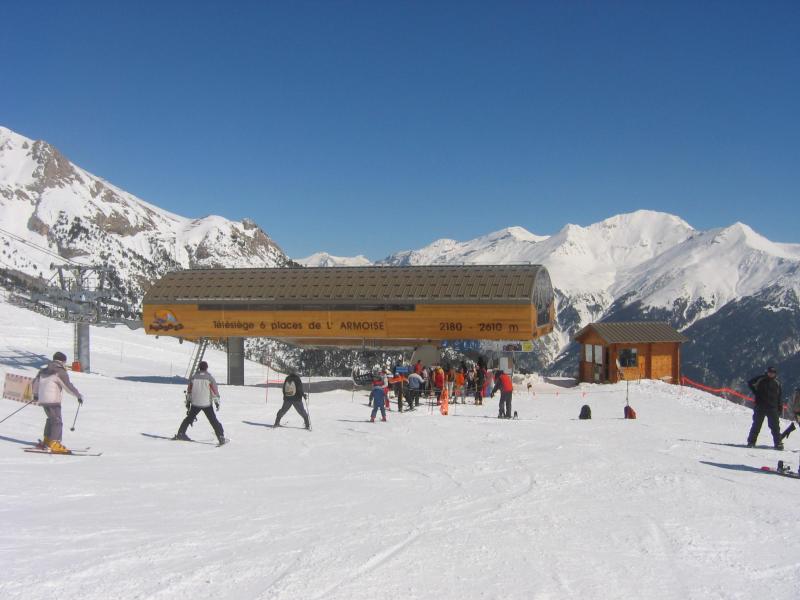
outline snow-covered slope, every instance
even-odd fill
[[[221,420],[232,443],[222,448],[150,438],[173,435],[184,414],[181,385],[169,382],[187,366],[193,345],[117,328],[94,333],[96,374],[73,374],[73,380],[86,397],[74,432],[68,431],[77,407],[73,398],[65,399],[65,444],[103,452],[101,457],[50,457],[21,452],[42,433],[43,413],[39,407],[25,408],[0,426],[0,465],[3,475],[0,596],[5,600],[87,600],[163,598],[344,599],[538,598],[692,600],[751,598],[795,600],[800,576],[800,523],[791,517],[799,482],[759,471],[782,458],[797,468],[797,453],[742,448],[751,412],[704,393],[653,382],[630,384],[631,400],[639,419],[623,421],[624,386],[561,387],[548,382],[515,391],[514,406],[523,420],[497,421],[494,403],[457,405],[446,418],[424,405],[413,413],[390,412],[386,423],[369,423],[365,393],[335,392],[311,395],[312,433],[297,429],[300,417],[289,412],[283,430],[270,430],[280,401],[263,387],[222,387]],[[70,350],[71,327],[0,303],[0,380],[7,372],[30,373],[54,350]],[[189,434],[203,443],[214,437],[202,414]],[[253,384],[268,377],[262,366],[247,362],[246,379]],[[223,354],[208,354],[211,372],[224,374]],[[0,399],[0,416],[21,408],[18,403]],[[592,406],[593,420],[576,420],[581,404]],[[794,451],[800,442],[794,435],[786,443]]]
[[[12,269],[30,275],[51,275],[50,265],[61,257],[91,264],[101,263],[115,268],[122,288],[135,300],[149,281],[171,268],[227,266],[272,266],[285,264],[288,260],[279,247],[252,221],[233,222],[218,216],[192,219],[176,215],[145,202],[72,164],[48,142],[31,140],[0,126],[0,228],[6,232],[0,235],[0,268]],[[51,251],[37,250],[18,241],[15,236]]]

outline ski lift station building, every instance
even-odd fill
[[[554,324],[554,295],[549,275],[545,267],[538,265],[450,265],[444,266],[229,269],[195,269],[168,273],[151,286],[143,299],[143,320],[147,334],[197,338],[227,338],[241,341],[245,337],[268,337],[303,346],[358,347],[379,348],[416,346],[450,340],[533,340],[551,332]]]

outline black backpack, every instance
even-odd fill
[[[589,405],[583,405],[580,412],[579,417],[580,420],[587,420],[592,418],[591,415],[591,409]]]

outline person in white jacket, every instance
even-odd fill
[[[181,424],[174,439],[178,440],[191,441],[186,434],[186,430],[194,421],[199,412],[204,412],[216,435],[220,446],[228,441],[224,436],[223,426],[216,417],[212,404],[213,403],[219,411],[220,396],[216,381],[208,371],[208,365],[206,361],[201,361],[198,366],[198,371],[192,376],[187,389],[187,401],[190,405],[186,417]]]
[[[46,415],[46,420],[42,440],[39,445],[42,449],[49,448],[51,452],[58,454],[66,454],[70,452],[62,443],[63,424],[61,410],[62,393],[64,389],[77,398],[79,404],[83,404],[83,396],[71,382],[68,374],[64,365],[67,359],[66,355],[61,352],[56,352],[51,362],[39,371],[32,384],[34,398],[43,409]]]

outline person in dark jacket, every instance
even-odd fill
[[[777,378],[777,370],[773,367],[769,367],[765,374],[756,376],[749,381],[748,385],[755,397],[755,403],[753,415],[753,422],[747,440],[747,447],[754,447],[765,417],[773,438],[774,447],[779,450],[784,450],[781,438],[779,415],[782,405],[782,387]]]
[[[479,362],[477,367],[475,379],[475,383],[476,387],[475,392],[475,405],[482,405],[483,401],[483,395],[486,378],[486,372],[485,368],[481,362]]]
[[[301,378],[293,371],[285,378],[282,389],[283,393],[283,404],[276,416],[274,427],[280,427],[280,421],[287,411],[293,406],[303,419],[305,424],[305,429],[310,429],[310,422],[309,417],[303,405],[303,399],[309,398],[304,392]]]
[[[499,410],[498,418],[504,418],[508,419],[512,418],[511,406],[513,390],[513,384],[510,376],[502,370],[497,370],[495,374],[495,382],[494,387],[491,393],[492,398],[497,391],[500,391]]]

